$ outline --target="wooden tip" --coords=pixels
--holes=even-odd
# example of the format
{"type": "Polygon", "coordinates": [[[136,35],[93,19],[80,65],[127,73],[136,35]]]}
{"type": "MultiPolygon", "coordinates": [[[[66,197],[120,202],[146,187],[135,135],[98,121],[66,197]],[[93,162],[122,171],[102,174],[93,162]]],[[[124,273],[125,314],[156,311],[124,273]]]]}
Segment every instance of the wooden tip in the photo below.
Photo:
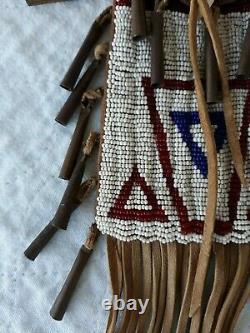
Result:
{"type": "Polygon", "coordinates": [[[53,237],[57,231],[58,229],[50,222],[39,234],[26,250],[25,249],[24,255],[30,260],[34,261],[39,254],[48,243],[53,237]]]}
{"type": "Polygon", "coordinates": [[[86,127],[88,123],[89,117],[91,111],[91,107],[89,106],[80,111],[79,117],[73,134],[65,157],[60,171],[59,178],[66,180],[69,180],[71,177],[74,169],[77,163],[77,160],[81,151],[82,144],[85,131],[86,127]]]}
{"type": "Polygon", "coordinates": [[[81,103],[82,96],[85,91],[93,78],[100,63],[98,60],[94,59],[82,77],[79,81],[74,89],[69,96],[67,100],[61,109],[57,116],[55,120],[61,124],[63,125],[67,125],[67,124],[71,118],[78,107],[81,103]]]}
{"type": "Polygon", "coordinates": [[[55,2],[67,1],[65,0],[26,0],[26,1],[28,5],[29,6],[33,6],[46,4],[57,3],[55,2]]]}
{"type": "Polygon", "coordinates": [[[111,20],[112,16],[112,6],[107,7],[97,18],[93,23],[90,29],[79,50],[70,66],[61,83],[60,86],[70,91],[72,91],[74,88],[78,79],[82,69],[91,51],[104,31],[107,26],[111,20]]]}
{"type": "Polygon", "coordinates": [[[73,295],[76,287],[79,281],[81,275],[87,263],[92,251],[88,250],[83,246],[80,250],[70,271],[63,286],[54,303],[50,311],[50,315],[54,320],[61,321],[67,309],[73,295]]]}

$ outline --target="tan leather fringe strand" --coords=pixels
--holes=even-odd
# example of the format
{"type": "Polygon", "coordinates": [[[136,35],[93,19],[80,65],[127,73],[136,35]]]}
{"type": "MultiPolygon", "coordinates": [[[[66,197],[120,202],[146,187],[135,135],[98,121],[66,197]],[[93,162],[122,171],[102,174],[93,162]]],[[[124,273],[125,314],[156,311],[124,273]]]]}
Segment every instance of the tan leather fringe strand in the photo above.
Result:
{"type": "MultiPolygon", "coordinates": [[[[143,292],[142,290],[143,286],[143,282],[142,267],[142,261],[141,242],[137,240],[132,242],[132,277],[133,283],[132,281],[133,289],[133,297],[135,300],[142,299],[143,292]]],[[[131,315],[129,320],[127,332],[135,332],[136,330],[139,315],[138,310],[134,311],[130,311],[131,315]]]]}
{"type": "Polygon", "coordinates": [[[178,266],[180,266],[181,270],[180,275],[181,273],[181,299],[184,298],[185,293],[187,284],[188,274],[189,270],[189,266],[190,246],[188,245],[184,245],[183,247],[183,251],[182,264],[178,266]]]}
{"type": "MultiPolygon", "coordinates": [[[[122,260],[123,288],[124,296],[123,298],[126,303],[129,299],[133,298],[133,292],[134,294],[132,280],[133,282],[132,275],[132,246],[132,242],[121,242],[122,260]]],[[[127,331],[128,326],[131,314],[131,311],[130,311],[126,308],[124,312],[123,321],[122,319],[121,327],[119,332],[124,333],[127,331]]]]}
{"type": "Polygon", "coordinates": [[[166,333],[170,333],[171,331],[173,321],[174,313],[176,298],[176,291],[177,269],[177,246],[180,244],[173,243],[169,243],[168,245],[167,243],[168,262],[168,266],[167,287],[168,292],[167,295],[166,306],[165,311],[162,332],[166,333]]]}
{"type": "Polygon", "coordinates": [[[187,245],[189,252],[188,271],[185,291],[182,299],[182,303],[179,317],[178,322],[176,333],[182,333],[186,331],[188,323],[189,317],[189,312],[193,287],[198,258],[199,252],[199,244],[192,243],[188,245],[187,245]]]}
{"type": "Polygon", "coordinates": [[[151,318],[149,326],[148,333],[152,333],[154,330],[158,310],[159,292],[160,283],[161,267],[161,255],[160,242],[156,241],[152,243],[152,291],[151,293],[152,303],[151,318]]]}
{"type": "Polygon", "coordinates": [[[240,300],[238,303],[232,322],[230,329],[229,328],[228,333],[233,333],[239,317],[245,305],[249,299],[250,297],[250,281],[248,281],[246,286],[245,290],[244,290],[240,300]]]}
{"type": "Polygon", "coordinates": [[[152,294],[152,244],[150,243],[145,243],[147,244],[142,244],[142,259],[143,267],[142,271],[143,279],[143,301],[144,303],[146,299],[150,299],[148,305],[144,314],[139,317],[138,321],[137,330],[136,332],[140,333],[141,332],[147,332],[149,326],[150,320],[150,316],[152,309],[151,292],[152,294]]]}
{"type": "Polygon", "coordinates": [[[233,316],[231,324],[228,330],[228,333],[233,333],[239,317],[241,313],[242,310],[247,302],[250,298],[250,279],[249,281],[250,273],[250,245],[247,246],[249,246],[248,263],[248,270],[246,274],[246,277],[245,284],[242,288],[242,293],[239,300],[233,316]]]}
{"type": "Polygon", "coordinates": [[[197,51],[197,36],[196,31],[198,15],[198,5],[196,0],[191,0],[189,19],[189,34],[190,56],[193,69],[198,108],[200,120],[206,144],[208,165],[208,190],[207,201],[206,216],[204,225],[203,240],[201,247],[195,280],[190,313],[192,317],[199,308],[200,308],[201,304],[204,286],[210,255],[216,215],[217,191],[217,179],[218,181],[217,172],[217,155],[215,141],[213,131],[208,113],[204,92],[199,71],[197,51]]]}
{"type": "Polygon", "coordinates": [[[206,310],[202,328],[202,333],[210,333],[212,329],[213,324],[216,310],[218,307],[220,300],[222,299],[225,288],[225,268],[224,270],[225,264],[225,245],[216,243],[214,244],[215,264],[215,268],[213,288],[210,296],[206,310]]]}
{"type": "Polygon", "coordinates": [[[214,332],[218,319],[219,316],[225,300],[233,282],[236,274],[238,263],[238,245],[230,243],[227,245],[225,245],[225,250],[224,254],[225,256],[224,273],[225,281],[224,279],[224,284],[222,287],[223,291],[222,293],[222,297],[219,302],[219,303],[215,312],[212,329],[212,332],[214,332]]]}
{"type": "Polygon", "coordinates": [[[163,318],[165,311],[166,302],[167,296],[167,285],[166,280],[167,282],[168,268],[167,245],[160,243],[161,257],[161,272],[159,286],[158,308],[155,324],[154,331],[152,332],[157,333],[161,332],[161,330],[163,322],[163,318]]]}
{"type": "MultiPolygon", "coordinates": [[[[223,326],[223,331],[228,332],[232,322],[233,317],[237,307],[238,303],[245,288],[249,277],[249,245],[244,245],[244,247],[248,247],[248,255],[245,253],[246,254],[244,259],[245,265],[241,267],[241,276],[237,290],[235,290],[235,294],[231,303],[230,306],[226,319],[223,326]]],[[[242,246],[243,245],[239,245],[239,252],[242,246]]]]}
{"type": "Polygon", "coordinates": [[[215,329],[215,333],[219,333],[224,332],[223,328],[225,324],[228,315],[230,311],[231,304],[234,302],[234,298],[238,295],[241,285],[242,281],[246,277],[246,273],[248,276],[249,269],[248,265],[249,261],[249,252],[250,246],[247,244],[240,244],[242,245],[238,245],[239,249],[239,257],[237,271],[234,279],[230,289],[225,300],[220,313],[217,324],[215,329]]]}
{"type": "MultiPolygon", "coordinates": [[[[116,295],[121,296],[122,288],[122,280],[123,282],[122,271],[121,258],[119,257],[118,250],[118,242],[115,238],[108,236],[107,237],[107,248],[109,264],[110,272],[110,276],[113,295],[116,295]]],[[[108,322],[107,326],[106,333],[113,333],[115,330],[116,323],[118,314],[119,313],[112,308],[110,311],[108,322]]]]}

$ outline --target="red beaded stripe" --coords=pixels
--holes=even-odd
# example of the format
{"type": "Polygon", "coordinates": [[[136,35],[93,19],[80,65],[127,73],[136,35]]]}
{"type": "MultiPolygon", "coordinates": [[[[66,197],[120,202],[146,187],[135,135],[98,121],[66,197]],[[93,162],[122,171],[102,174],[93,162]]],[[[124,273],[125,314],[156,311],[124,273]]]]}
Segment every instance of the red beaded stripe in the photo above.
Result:
{"type": "Polygon", "coordinates": [[[131,7],[131,0],[117,0],[115,4],[117,6],[124,6],[131,7]]]}

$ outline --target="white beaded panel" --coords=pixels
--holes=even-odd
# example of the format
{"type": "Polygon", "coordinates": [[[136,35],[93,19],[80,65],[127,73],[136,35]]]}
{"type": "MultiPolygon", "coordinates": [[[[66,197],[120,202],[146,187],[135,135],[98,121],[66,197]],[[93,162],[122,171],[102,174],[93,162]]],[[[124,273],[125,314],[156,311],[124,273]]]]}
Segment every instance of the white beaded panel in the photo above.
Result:
{"type": "MultiPolygon", "coordinates": [[[[169,89],[163,88],[154,90],[156,110],[150,111],[148,100],[142,81],[150,79],[150,40],[134,42],[131,36],[131,8],[124,6],[116,6],[115,17],[115,32],[110,54],[107,90],[107,106],[105,116],[99,191],[96,220],[99,228],[102,232],[126,241],[137,239],[147,242],[157,240],[168,242],[175,240],[182,243],[194,241],[201,242],[202,235],[195,232],[183,233],[180,221],[180,212],[176,207],[177,197],[172,194],[176,189],[189,216],[185,222],[194,221],[202,226],[204,220],[206,204],[207,182],[202,157],[206,155],[204,140],[199,122],[191,125],[188,133],[184,130],[186,119],[192,113],[195,120],[197,116],[197,105],[193,89],[169,89]],[[164,174],[168,168],[164,164],[164,152],[160,153],[155,134],[159,129],[159,138],[165,135],[172,170],[173,188],[171,191],[171,181],[164,174]],[[193,159],[192,150],[185,140],[186,134],[190,135],[198,153],[197,161],[193,159]],[[148,213],[152,213],[152,218],[143,219],[148,213]],[[158,125],[153,121],[158,117],[158,125]],[[160,133],[159,125],[164,133],[160,133]]],[[[219,184],[217,218],[221,224],[228,222],[231,216],[235,216],[232,230],[225,235],[215,234],[215,239],[222,243],[233,242],[237,243],[248,242],[250,238],[250,223],[249,219],[250,203],[250,194],[248,188],[240,191],[238,204],[235,205],[235,215],[229,214],[229,196],[233,169],[227,141],[222,141],[218,154],[218,177],[219,184]]],[[[165,80],[188,81],[192,82],[193,77],[189,54],[187,22],[189,16],[181,13],[166,11],[164,19],[165,80]]],[[[240,50],[250,16],[250,13],[231,13],[219,17],[219,30],[223,42],[230,81],[234,81],[239,60],[240,50]]],[[[244,110],[248,92],[247,88],[235,87],[231,91],[240,138],[244,110]]],[[[204,23],[199,22],[197,40],[201,73],[204,73],[204,23]]],[[[223,108],[221,103],[209,107],[210,114],[222,116],[223,108]]],[[[250,131],[248,127],[246,174],[249,176],[250,131]]]]}

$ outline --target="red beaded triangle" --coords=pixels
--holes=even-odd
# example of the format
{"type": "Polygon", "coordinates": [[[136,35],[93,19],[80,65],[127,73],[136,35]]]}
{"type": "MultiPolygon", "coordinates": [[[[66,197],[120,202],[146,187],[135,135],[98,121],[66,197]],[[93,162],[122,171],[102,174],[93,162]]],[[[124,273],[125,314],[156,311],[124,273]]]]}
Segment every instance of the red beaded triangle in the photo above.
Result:
{"type": "Polygon", "coordinates": [[[147,184],[144,178],[140,175],[136,164],[133,168],[132,173],[129,180],[125,182],[116,201],[114,205],[110,210],[108,214],[109,217],[114,218],[126,220],[135,220],[144,222],[155,221],[167,222],[168,219],[164,211],[161,206],[157,203],[157,199],[155,194],[151,187],[147,184]],[[139,186],[140,188],[147,198],[148,206],[151,206],[151,209],[145,209],[143,206],[142,209],[132,208],[126,208],[126,207],[134,186],[139,186]]]}

